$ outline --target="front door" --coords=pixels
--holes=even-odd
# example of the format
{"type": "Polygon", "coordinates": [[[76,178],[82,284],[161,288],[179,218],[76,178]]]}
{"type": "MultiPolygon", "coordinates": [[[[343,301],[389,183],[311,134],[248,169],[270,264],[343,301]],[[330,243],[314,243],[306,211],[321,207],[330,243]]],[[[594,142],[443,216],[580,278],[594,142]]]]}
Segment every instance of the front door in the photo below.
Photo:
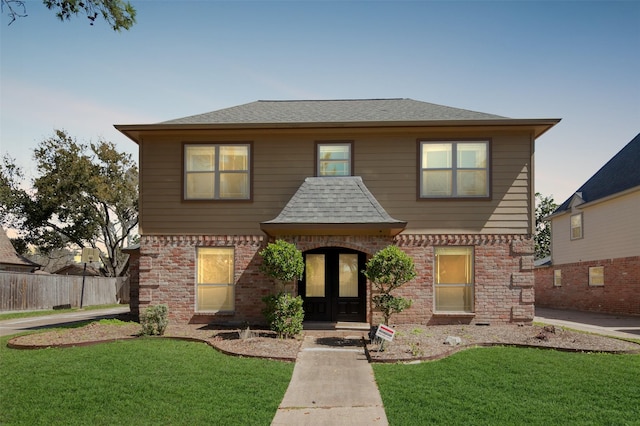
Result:
{"type": "Polygon", "coordinates": [[[303,279],[299,284],[299,291],[304,301],[305,321],[327,321],[336,322],[341,321],[364,322],[366,315],[365,309],[366,289],[366,279],[361,271],[365,268],[366,254],[357,251],[339,248],[325,248],[309,251],[304,254],[305,260],[305,271],[303,279]]]}

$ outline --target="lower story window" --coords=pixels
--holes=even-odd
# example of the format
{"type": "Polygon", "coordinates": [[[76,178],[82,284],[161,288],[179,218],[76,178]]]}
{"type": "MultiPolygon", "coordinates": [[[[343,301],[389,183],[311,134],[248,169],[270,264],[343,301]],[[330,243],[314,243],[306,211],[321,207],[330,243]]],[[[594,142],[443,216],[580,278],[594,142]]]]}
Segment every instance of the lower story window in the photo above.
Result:
{"type": "Polygon", "coordinates": [[[589,285],[592,286],[604,286],[604,267],[600,266],[596,267],[589,267],[589,285]]]}
{"type": "Polygon", "coordinates": [[[459,312],[468,313],[473,312],[474,306],[473,247],[435,247],[435,308],[436,312],[459,312]]]}
{"type": "Polygon", "coordinates": [[[553,271],[553,285],[556,286],[561,286],[562,284],[562,277],[561,270],[559,269],[553,271]]]}
{"type": "Polygon", "coordinates": [[[233,311],[235,307],[234,264],[234,249],[231,247],[207,247],[197,249],[197,254],[196,311],[201,312],[233,311]]]}

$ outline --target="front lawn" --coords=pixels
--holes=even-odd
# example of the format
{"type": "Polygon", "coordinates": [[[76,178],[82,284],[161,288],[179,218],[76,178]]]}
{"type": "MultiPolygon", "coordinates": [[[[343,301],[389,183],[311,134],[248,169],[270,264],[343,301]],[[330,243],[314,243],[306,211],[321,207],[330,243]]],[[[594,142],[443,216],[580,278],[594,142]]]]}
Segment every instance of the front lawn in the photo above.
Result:
{"type": "Polygon", "coordinates": [[[414,365],[373,364],[375,376],[379,386],[390,425],[422,425],[431,424],[454,425],[520,425],[640,425],[640,355],[620,355],[585,353],[569,353],[549,350],[495,347],[466,350],[441,360],[414,365]]]}
{"type": "Polygon", "coordinates": [[[119,424],[136,425],[159,424],[187,425],[202,424],[247,425],[269,425],[272,420],[288,386],[293,370],[293,364],[257,359],[238,358],[221,354],[205,344],[158,338],[143,338],[85,347],[36,350],[14,350],[6,348],[7,338],[1,338],[0,343],[0,425],[54,425],[110,425],[119,424]]]}

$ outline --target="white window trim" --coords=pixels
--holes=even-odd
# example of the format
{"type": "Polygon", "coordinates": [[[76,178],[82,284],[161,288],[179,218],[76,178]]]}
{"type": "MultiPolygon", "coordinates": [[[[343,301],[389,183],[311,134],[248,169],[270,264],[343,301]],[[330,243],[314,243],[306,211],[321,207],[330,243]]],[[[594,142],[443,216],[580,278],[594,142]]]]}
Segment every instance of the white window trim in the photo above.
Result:
{"type": "Polygon", "coordinates": [[[572,214],[570,217],[569,223],[570,227],[570,240],[578,240],[584,238],[584,219],[582,211],[581,213],[572,214]],[[574,228],[572,222],[572,218],[574,217],[579,217],[580,219],[580,235],[575,237],[574,238],[573,232],[574,228]]]}
{"type": "Polygon", "coordinates": [[[235,267],[236,261],[235,257],[236,253],[235,247],[231,246],[198,246],[195,251],[196,258],[195,267],[195,275],[194,279],[195,283],[194,312],[199,315],[206,314],[217,314],[221,313],[226,314],[231,314],[235,313],[236,282],[235,281],[235,267]],[[233,256],[233,266],[234,270],[232,276],[232,282],[225,284],[200,284],[198,281],[198,253],[200,249],[206,249],[208,248],[223,248],[232,250],[233,256]],[[198,309],[198,289],[200,286],[209,287],[232,287],[233,309],[229,310],[202,310],[198,309]]]}
{"type": "Polygon", "coordinates": [[[475,246],[439,246],[434,247],[433,256],[433,315],[475,315],[475,310],[476,296],[475,292],[476,288],[475,273],[475,246]],[[471,276],[471,284],[437,284],[437,279],[436,252],[438,248],[471,248],[471,268],[470,272],[471,276]],[[437,310],[436,288],[439,286],[445,287],[448,286],[471,287],[471,311],[455,311],[437,310]]]}
{"type": "Polygon", "coordinates": [[[603,287],[605,284],[605,279],[604,272],[605,274],[604,267],[602,266],[596,266],[594,267],[589,267],[589,286],[592,287],[603,287]],[[596,269],[601,269],[602,271],[602,283],[593,283],[593,278],[596,278],[595,277],[592,273],[593,271],[594,273],[596,269]]]}

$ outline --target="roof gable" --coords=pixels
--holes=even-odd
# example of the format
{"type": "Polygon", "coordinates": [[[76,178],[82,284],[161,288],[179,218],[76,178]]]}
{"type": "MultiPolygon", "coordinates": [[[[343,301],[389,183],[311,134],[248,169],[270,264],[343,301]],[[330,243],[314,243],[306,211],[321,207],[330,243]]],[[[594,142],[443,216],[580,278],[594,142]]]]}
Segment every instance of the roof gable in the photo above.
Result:
{"type": "Polygon", "coordinates": [[[41,266],[31,261],[18,254],[13,246],[4,229],[0,227],[0,264],[13,265],[26,266],[35,268],[41,266]]]}
{"type": "Polygon", "coordinates": [[[588,180],[570,197],[557,208],[554,214],[563,212],[571,208],[573,201],[577,193],[584,203],[592,202],[624,191],[640,185],[640,134],[639,134],[625,146],[588,180]]]}

